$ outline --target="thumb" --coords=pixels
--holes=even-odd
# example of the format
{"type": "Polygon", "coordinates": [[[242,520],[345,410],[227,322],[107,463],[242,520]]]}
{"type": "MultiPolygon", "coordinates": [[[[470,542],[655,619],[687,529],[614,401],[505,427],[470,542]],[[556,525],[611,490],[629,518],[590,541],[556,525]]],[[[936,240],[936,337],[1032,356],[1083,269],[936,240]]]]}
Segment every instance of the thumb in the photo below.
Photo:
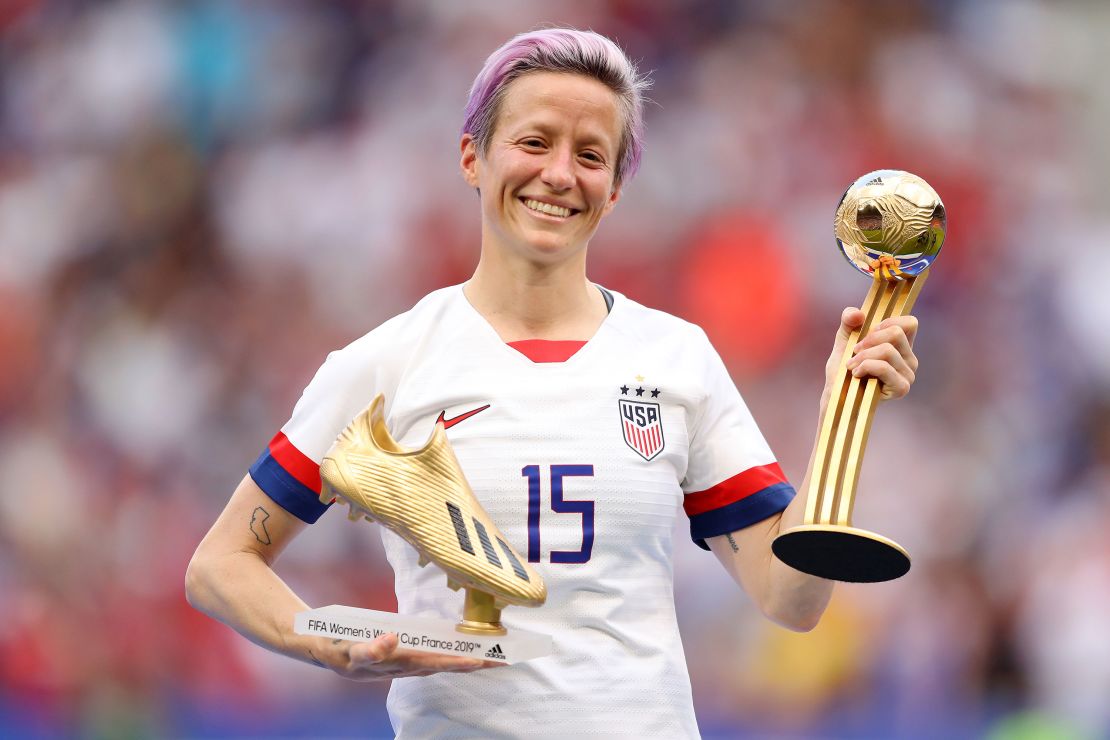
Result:
{"type": "Polygon", "coordinates": [[[353,643],[348,654],[353,665],[368,665],[380,663],[390,658],[398,647],[398,638],[394,633],[389,633],[376,638],[370,642],[353,643]]]}
{"type": "Polygon", "coordinates": [[[861,328],[866,320],[866,316],[862,310],[854,307],[847,307],[842,312],[839,328],[831,351],[825,365],[825,387],[821,402],[821,408],[825,409],[829,400],[829,395],[838,375],[838,370],[852,333],[861,328]]]}
{"type": "Polygon", "coordinates": [[[840,324],[835,343],[834,351],[842,351],[846,344],[852,332],[856,331],[862,327],[865,321],[866,317],[863,311],[858,308],[852,307],[848,307],[843,310],[841,318],[840,324]]]}

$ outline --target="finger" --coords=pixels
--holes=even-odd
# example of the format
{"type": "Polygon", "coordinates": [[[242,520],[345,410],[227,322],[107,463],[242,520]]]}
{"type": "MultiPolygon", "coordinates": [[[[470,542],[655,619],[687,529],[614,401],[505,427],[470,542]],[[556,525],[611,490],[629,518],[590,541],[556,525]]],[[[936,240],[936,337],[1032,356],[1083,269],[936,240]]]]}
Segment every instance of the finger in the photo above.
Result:
{"type": "MultiPolygon", "coordinates": [[[[406,671],[400,675],[405,677],[414,676],[428,676],[443,673],[469,673],[485,669],[485,666],[480,665],[475,667],[463,669],[452,669],[444,671],[440,669],[432,668],[406,671]]],[[[479,661],[479,663],[484,663],[484,661],[479,661]]]]}
{"type": "MultiPolygon", "coordinates": [[[[424,669],[410,672],[406,672],[402,675],[406,677],[413,676],[428,676],[446,672],[437,669],[424,669]]],[[[483,670],[488,666],[479,666],[474,668],[457,670],[445,671],[447,672],[462,673],[469,673],[479,670],[483,670]]],[[[496,663],[492,665],[503,665],[496,663]]],[[[487,661],[479,661],[484,663],[487,661]]]]}
{"type": "Polygon", "coordinates": [[[855,352],[886,343],[894,345],[901,351],[910,349],[909,338],[902,326],[895,324],[874,328],[858,342],[854,348],[855,352]]]}
{"type": "Polygon", "coordinates": [[[887,361],[874,359],[866,359],[859,363],[852,372],[855,377],[864,378],[876,378],[880,384],[880,394],[883,399],[901,398],[908,394],[911,386],[911,380],[900,373],[887,361]]]}
{"type": "Polygon", "coordinates": [[[860,308],[850,307],[846,307],[842,312],[839,331],[839,336],[845,339],[854,331],[859,329],[863,326],[866,316],[860,308]]]}
{"type": "Polygon", "coordinates": [[[889,363],[897,373],[907,378],[910,383],[914,382],[916,371],[916,360],[911,351],[909,359],[898,351],[892,344],[886,343],[874,347],[870,347],[856,353],[846,364],[847,370],[854,371],[862,363],[867,360],[874,360],[889,363]]]}
{"type": "Polygon", "coordinates": [[[893,326],[900,326],[906,335],[911,347],[918,333],[919,325],[919,321],[915,316],[909,315],[902,316],[892,317],[881,321],[876,328],[883,329],[893,326]]]}
{"type": "Polygon", "coordinates": [[[899,324],[895,324],[879,328],[871,332],[853,347],[853,355],[858,356],[874,348],[889,345],[904,359],[906,364],[916,371],[918,362],[912,348],[912,342],[903,325],[899,324]]]}
{"type": "Polygon", "coordinates": [[[852,307],[847,307],[842,312],[840,323],[826,367],[827,372],[836,366],[846,349],[852,334],[862,327],[866,317],[860,309],[852,307]]]}
{"type": "Polygon", "coordinates": [[[467,672],[484,668],[489,661],[480,660],[482,659],[406,650],[399,650],[393,659],[407,671],[452,672],[467,672]]]}
{"type": "Polygon", "coordinates": [[[353,644],[349,649],[349,657],[352,667],[357,668],[377,664],[391,660],[397,652],[398,642],[397,636],[392,633],[387,633],[370,642],[353,644]]]}

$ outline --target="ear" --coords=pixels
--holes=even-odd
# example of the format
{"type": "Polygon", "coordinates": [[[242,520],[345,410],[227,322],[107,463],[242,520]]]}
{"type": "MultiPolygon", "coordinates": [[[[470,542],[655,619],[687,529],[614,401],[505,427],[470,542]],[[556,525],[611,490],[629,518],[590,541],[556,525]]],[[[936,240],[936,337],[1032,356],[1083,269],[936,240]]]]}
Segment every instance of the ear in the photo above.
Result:
{"type": "Polygon", "coordinates": [[[615,183],[610,195],[603,209],[602,215],[608,215],[613,209],[620,198],[621,194],[621,183],[615,183]]]}
{"type": "Polygon", "coordinates": [[[478,171],[479,158],[477,148],[477,143],[472,134],[466,133],[461,137],[460,146],[461,157],[460,160],[460,167],[465,181],[471,186],[475,188],[479,187],[478,171]]]}

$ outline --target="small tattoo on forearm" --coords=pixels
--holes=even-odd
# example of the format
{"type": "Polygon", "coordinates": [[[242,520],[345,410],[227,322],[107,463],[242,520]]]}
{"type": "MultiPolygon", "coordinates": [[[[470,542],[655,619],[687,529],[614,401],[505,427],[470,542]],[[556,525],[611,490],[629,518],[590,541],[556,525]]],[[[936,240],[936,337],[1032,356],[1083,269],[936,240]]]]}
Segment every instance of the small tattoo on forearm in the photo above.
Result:
{"type": "Polygon", "coordinates": [[[736,542],[731,533],[726,534],[726,538],[733,552],[738,552],[739,548],[736,542]]]}
{"type": "Polygon", "coordinates": [[[267,545],[271,545],[271,538],[265,525],[265,521],[271,516],[263,507],[259,506],[252,512],[252,516],[250,524],[250,529],[260,543],[267,545]]]}
{"type": "Polygon", "coordinates": [[[309,655],[312,663],[322,668],[327,668],[319,659],[317,659],[313,652],[309,649],[309,655]]]}

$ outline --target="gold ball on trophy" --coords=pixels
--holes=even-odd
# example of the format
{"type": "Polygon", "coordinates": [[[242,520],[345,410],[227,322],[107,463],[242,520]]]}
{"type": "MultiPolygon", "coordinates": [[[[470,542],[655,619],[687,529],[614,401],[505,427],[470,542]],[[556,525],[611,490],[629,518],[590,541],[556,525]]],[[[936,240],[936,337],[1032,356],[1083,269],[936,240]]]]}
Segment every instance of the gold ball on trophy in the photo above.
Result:
{"type": "Polygon", "coordinates": [[[871,278],[877,273],[889,281],[917,275],[928,268],[939,252],[945,237],[947,223],[944,205],[936,192],[925,180],[908,172],[896,170],[878,170],[861,176],[847,189],[838,205],[834,221],[835,236],[841,251],[852,265],[871,278]]]}

